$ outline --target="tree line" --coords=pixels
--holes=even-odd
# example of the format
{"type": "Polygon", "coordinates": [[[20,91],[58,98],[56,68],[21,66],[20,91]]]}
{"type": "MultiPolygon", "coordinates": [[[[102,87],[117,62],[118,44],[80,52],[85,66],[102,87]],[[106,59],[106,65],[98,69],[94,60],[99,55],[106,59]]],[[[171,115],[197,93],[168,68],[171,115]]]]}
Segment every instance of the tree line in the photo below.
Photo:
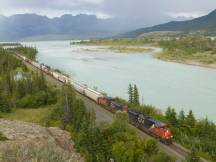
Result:
{"type": "Polygon", "coordinates": [[[144,140],[139,137],[135,132],[128,127],[128,115],[125,113],[117,113],[112,124],[105,124],[99,125],[95,123],[95,116],[94,112],[87,111],[85,106],[82,100],[77,99],[75,91],[71,85],[66,84],[62,88],[58,100],[57,104],[51,113],[49,119],[47,123],[49,126],[52,125],[59,124],[63,128],[70,131],[74,140],[76,149],[85,156],[86,160],[90,162],[105,162],[109,161],[124,162],[159,162],[172,162],[175,160],[163,153],[158,150],[155,140],[144,140]]]}
{"type": "Polygon", "coordinates": [[[10,51],[0,48],[0,104],[0,112],[12,112],[13,108],[22,107],[22,108],[29,107],[39,107],[43,105],[52,104],[56,102],[55,88],[50,86],[46,81],[43,75],[43,73],[33,72],[28,71],[27,67],[21,61],[14,57],[10,51]]]}
{"type": "Polygon", "coordinates": [[[117,114],[112,124],[98,125],[95,122],[95,116],[94,112],[89,112],[87,111],[83,101],[77,98],[75,91],[71,85],[63,85],[61,90],[56,89],[48,84],[45,79],[43,73],[31,72],[27,68],[22,62],[12,55],[11,51],[0,48],[0,111],[9,113],[15,109],[20,107],[23,108],[35,107],[36,108],[43,105],[51,104],[55,104],[46,120],[46,126],[59,126],[71,132],[73,138],[75,142],[76,149],[85,156],[87,161],[92,162],[106,162],[112,160],[120,162],[138,162],[142,161],[147,162],[156,162],[160,160],[162,162],[170,162],[174,161],[173,159],[158,150],[155,140],[141,140],[128,126],[128,119],[127,114],[121,113],[117,114]]]}
{"type": "MultiPolygon", "coordinates": [[[[197,157],[199,156],[197,155],[203,156],[211,160],[212,161],[216,161],[216,124],[213,122],[208,120],[207,118],[203,119],[196,119],[194,115],[192,110],[190,110],[187,114],[182,110],[178,113],[176,112],[174,108],[168,107],[164,115],[164,113],[163,113],[158,109],[153,106],[142,104],[144,105],[134,104],[133,105],[134,101],[132,95],[133,97],[133,86],[129,85],[129,94],[127,103],[130,105],[132,104],[131,108],[136,110],[140,112],[142,112],[163,122],[168,123],[174,135],[174,139],[176,142],[181,144],[192,151],[188,158],[188,161],[194,162],[199,161],[197,157]]],[[[122,101],[126,103],[126,101],[122,100],[122,99],[118,101],[122,101]]]]}
{"type": "Polygon", "coordinates": [[[38,53],[37,49],[33,47],[21,46],[17,46],[14,48],[10,48],[10,51],[15,52],[19,54],[21,54],[26,57],[32,60],[36,60],[37,53],[38,53]]]}

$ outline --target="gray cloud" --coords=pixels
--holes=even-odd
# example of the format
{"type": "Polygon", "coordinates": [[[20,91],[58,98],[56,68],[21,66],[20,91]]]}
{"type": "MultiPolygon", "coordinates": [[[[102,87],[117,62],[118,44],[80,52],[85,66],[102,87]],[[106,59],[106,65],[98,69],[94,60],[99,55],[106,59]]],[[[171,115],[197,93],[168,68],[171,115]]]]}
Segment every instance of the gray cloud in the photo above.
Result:
{"type": "Polygon", "coordinates": [[[49,17],[61,16],[63,14],[77,14],[81,13],[94,14],[101,18],[115,17],[125,21],[126,23],[130,22],[136,26],[148,26],[175,19],[180,18],[191,18],[203,15],[215,9],[216,7],[216,0],[48,0],[6,0],[0,0],[0,14],[6,15],[10,15],[20,13],[35,13],[43,15],[47,15],[49,17]]]}

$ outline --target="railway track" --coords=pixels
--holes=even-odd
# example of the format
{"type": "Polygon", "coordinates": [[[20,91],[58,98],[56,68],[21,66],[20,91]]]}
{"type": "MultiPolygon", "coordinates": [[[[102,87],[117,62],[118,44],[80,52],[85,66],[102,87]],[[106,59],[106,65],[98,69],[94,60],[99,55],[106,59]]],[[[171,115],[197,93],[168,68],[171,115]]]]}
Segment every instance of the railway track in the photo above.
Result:
{"type": "MultiPolygon", "coordinates": [[[[84,96],[79,93],[77,93],[79,97],[83,99],[85,104],[90,111],[93,109],[95,111],[96,115],[96,122],[97,122],[104,123],[102,122],[110,123],[112,122],[113,114],[107,110],[97,104],[85,96],[84,96]]],[[[159,149],[161,149],[168,154],[172,156],[176,157],[178,162],[184,161],[190,151],[185,148],[182,146],[174,142],[170,145],[166,145],[160,142],[158,144],[159,149]]],[[[56,85],[59,86],[63,84],[62,82],[42,71],[45,75],[47,80],[52,82],[56,85]]],[[[131,128],[133,128],[138,134],[139,135],[144,138],[154,138],[134,126],[130,124],[131,128]]],[[[40,70],[29,63],[22,60],[27,66],[29,68],[32,70],[40,70]]],[[[209,161],[205,159],[200,157],[200,162],[209,162],[209,161]]],[[[15,53],[15,57],[21,60],[16,54],[15,53]]]]}

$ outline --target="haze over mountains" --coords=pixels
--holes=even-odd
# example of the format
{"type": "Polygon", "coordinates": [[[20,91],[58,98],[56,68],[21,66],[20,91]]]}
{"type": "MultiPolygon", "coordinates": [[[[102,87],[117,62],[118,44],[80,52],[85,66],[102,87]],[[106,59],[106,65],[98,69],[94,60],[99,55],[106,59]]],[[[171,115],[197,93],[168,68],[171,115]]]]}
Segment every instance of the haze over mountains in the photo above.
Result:
{"type": "Polygon", "coordinates": [[[64,15],[60,17],[52,18],[52,19],[45,16],[41,16],[34,14],[21,14],[8,17],[0,16],[0,41],[13,41],[25,39],[31,40],[32,39],[62,39],[73,39],[92,38],[112,36],[120,33],[121,32],[126,31],[125,25],[118,23],[118,19],[99,19],[94,15],[87,15],[81,14],[76,16],[68,15],[64,15]]]}
{"type": "Polygon", "coordinates": [[[136,37],[141,35],[145,33],[163,31],[177,31],[190,32],[199,31],[203,32],[208,35],[216,35],[216,10],[212,11],[212,12],[205,16],[200,17],[195,19],[184,21],[172,21],[164,24],[158,25],[151,27],[138,29],[127,33],[123,34],[123,37],[136,37]]]}
{"type": "Polygon", "coordinates": [[[171,22],[146,28],[141,28],[133,31],[134,27],[132,22],[122,21],[122,20],[110,18],[111,19],[99,19],[94,15],[89,15],[81,14],[76,16],[68,15],[64,15],[60,17],[52,18],[47,17],[34,14],[20,14],[8,17],[0,16],[0,41],[8,41],[31,40],[36,40],[69,39],[78,39],[99,38],[116,36],[131,37],[136,37],[141,35],[145,33],[157,31],[197,31],[197,30],[206,32],[207,34],[216,35],[216,10],[205,16],[191,20],[183,21],[171,21],[171,22]]]}

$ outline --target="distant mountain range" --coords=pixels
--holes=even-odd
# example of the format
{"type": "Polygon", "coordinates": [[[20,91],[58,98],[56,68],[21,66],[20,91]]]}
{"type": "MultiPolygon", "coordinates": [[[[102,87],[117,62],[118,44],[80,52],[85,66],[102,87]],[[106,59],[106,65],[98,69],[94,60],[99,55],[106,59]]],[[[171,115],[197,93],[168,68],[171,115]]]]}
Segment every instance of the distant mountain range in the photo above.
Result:
{"type": "Polygon", "coordinates": [[[205,16],[200,17],[195,19],[184,21],[172,21],[164,24],[158,25],[151,27],[138,29],[130,32],[129,32],[126,33],[120,36],[124,37],[137,37],[142,35],[145,33],[155,32],[164,31],[177,31],[190,32],[199,31],[209,35],[216,35],[216,10],[214,10],[214,11],[205,16]]]}
{"type": "Polygon", "coordinates": [[[41,16],[34,14],[19,14],[8,17],[0,16],[0,41],[9,41],[26,40],[30,40],[61,39],[75,39],[105,37],[112,36],[118,34],[122,32],[127,32],[122,28],[126,27],[119,25],[117,20],[113,19],[99,19],[94,15],[89,15],[81,14],[76,16],[68,15],[64,15],[60,17],[54,18],[49,18],[45,16],[41,16]]]}
{"type": "MultiPolygon", "coordinates": [[[[49,18],[45,16],[41,16],[36,14],[20,14],[7,17],[0,15],[0,41],[9,41],[32,40],[45,40],[68,39],[88,39],[92,38],[115,37],[136,37],[146,33],[162,31],[203,31],[209,34],[216,35],[216,10],[205,16],[191,20],[183,21],[172,21],[168,23],[146,28],[142,28],[132,31],[131,30],[135,28],[136,24],[126,20],[114,19],[99,19],[94,15],[89,15],[81,14],[76,16],[68,15],[64,15],[60,17],[53,18],[49,18]]],[[[145,24],[145,21],[140,23],[145,24]]]]}

